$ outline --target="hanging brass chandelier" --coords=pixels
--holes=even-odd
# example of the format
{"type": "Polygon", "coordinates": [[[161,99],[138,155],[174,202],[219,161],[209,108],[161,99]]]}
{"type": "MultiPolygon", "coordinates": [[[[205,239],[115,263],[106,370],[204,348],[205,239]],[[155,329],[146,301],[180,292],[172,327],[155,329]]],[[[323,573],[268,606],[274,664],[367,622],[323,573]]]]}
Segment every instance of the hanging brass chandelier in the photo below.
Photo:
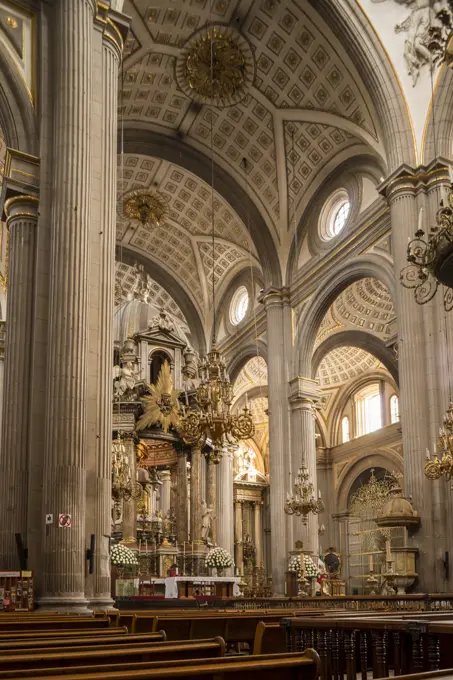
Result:
{"type": "Polygon", "coordinates": [[[436,224],[427,235],[421,227],[422,217],[422,208],[419,214],[419,225],[414,237],[407,245],[407,260],[409,264],[402,269],[400,275],[401,284],[406,288],[413,289],[416,302],[421,305],[430,301],[435,295],[440,284],[445,286],[444,305],[446,311],[450,311],[453,307],[453,187],[451,187],[448,195],[446,207],[441,200],[441,206],[437,213],[436,224]]]}
{"type": "Polygon", "coordinates": [[[288,493],[284,508],[285,514],[292,515],[301,516],[304,525],[308,524],[308,517],[310,513],[316,515],[324,511],[325,507],[321,497],[320,490],[318,500],[314,495],[314,485],[309,479],[309,471],[303,464],[299,469],[295,479],[294,488],[295,494],[288,493]]]}
{"type": "Polygon", "coordinates": [[[132,480],[131,471],[125,447],[120,432],[118,432],[117,438],[112,444],[112,496],[116,518],[119,519],[121,514],[121,503],[130,501],[130,500],[139,498],[142,492],[142,488],[138,482],[132,480]]]}
{"type": "Polygon", "coordinates": [[[132,220],[137,221],[144,227],[152,227],[159,226],[167,214],[167,210],[165,202],[163,198],[158,192],[154,192],[146,189],[138,189],[131,192],[124,197],[123,204],[123,217],[132,220]]]}
{"type": "Polygon", "coordinates": [[[446,412],[443,419],[443,425],[439,430],[438,443],[439,453],[434,449],[432,458],[428,448],[426,452],[426,462],[424,468],[424,472],[426,477],[431,480],[436,480],[444,477],[446,481],[451,482],[453,475],[453,404],[451,401],[449,407],[446,412]]]}
{"type": "Polygon", "coordinates": [[[196,409],[191,409],[184,412],[178,427],[179,433],[187,443],[203,445],[210,442],[213,447],[213,456],[214,462],[218,462],[222,448],[228,444],[236,444],[241,440],[249,439],[255,434],[255,428],[251,413],[247,405],[237,414],[231,412],[231,406],[233,398],[232,386],[227,373],[224,359],[218,351],[214,339],[211,350],[199,364],[200,383],[196,391],[196,409]]]}

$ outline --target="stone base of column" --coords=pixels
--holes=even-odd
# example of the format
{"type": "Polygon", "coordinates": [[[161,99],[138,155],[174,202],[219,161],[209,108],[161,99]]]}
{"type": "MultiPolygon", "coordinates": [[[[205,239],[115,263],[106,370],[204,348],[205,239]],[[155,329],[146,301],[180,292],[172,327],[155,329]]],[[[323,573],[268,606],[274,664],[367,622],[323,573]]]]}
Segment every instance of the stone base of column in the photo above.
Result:
{"type": "Polygon", "coordinates": [[[37,600],[37,603],[40,611],[51,611],[59,613],[80,614],[90,615],[92,610],[89,607],[89,601],[83,597],[78,597],[70,598],[66,597],[62,598],[56,596],[54,597],[44,597],[37,600]]]}
{"type": "Polygon", "coordinates": [[[89,609],[92,611],[101,611],[115,609],[115,602],[110,596],[105,598],[94,598],[89,600],[89,609]]]}

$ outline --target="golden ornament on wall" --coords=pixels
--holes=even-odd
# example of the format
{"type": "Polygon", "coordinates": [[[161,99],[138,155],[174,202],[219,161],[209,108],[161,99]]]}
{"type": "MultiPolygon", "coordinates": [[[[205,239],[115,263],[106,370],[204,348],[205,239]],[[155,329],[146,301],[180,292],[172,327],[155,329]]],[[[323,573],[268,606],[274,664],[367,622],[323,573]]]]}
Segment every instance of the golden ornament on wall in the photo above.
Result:
{"type": "Polygon", "coordinates": [[[164,433],[167,433],[170,426],[176,427],[179,422],[178,392],[174,389],[170,366],[168,361],[164,361],[159,374],[157,383],[149,386],[151,394],[143,398],[145,409],[144,413],[138,421],[137,426],[137,430],[142,430],[153,425],[161,424],[164,433]]]}

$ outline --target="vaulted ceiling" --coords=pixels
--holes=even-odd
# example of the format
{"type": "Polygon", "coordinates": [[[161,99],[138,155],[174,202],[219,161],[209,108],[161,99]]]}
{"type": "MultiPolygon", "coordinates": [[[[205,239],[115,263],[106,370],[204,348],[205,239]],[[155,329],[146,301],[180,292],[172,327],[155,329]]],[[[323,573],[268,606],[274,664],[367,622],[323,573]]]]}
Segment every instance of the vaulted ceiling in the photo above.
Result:
{"type": "MultiPolygon", "coordinates": [[[[216,246],[214,260],[216,287],[226,286],[240,269],[254,263],[258,268],[267,229],[268,243],[283,273],[290,246],[294,210],[315,191],[336,164],[365,150],[382,153],[377,117],[366,89],[348,55],[328,27],[309,3],[298,0],[168,0],[125,0],[124,11],[132,17],[122,72],[119,96],[120,125],[139,139],[151,134],[178,140],[181,146],[188,147],[210,168],[213,149],[215,165],[232,180],[231,190],[214,191],[216,246]],[[218,24],[245,63],[243,89],[215,107],[198,95],[187,75],[187,56],[198,50],[210,23],[218,24]],[[248,221],[233,209],[235,186],[246,192],[262,219],[261,231],[251,239],[248,221]]],[[[187,162],[165,158],[165,140],[160,158],[125,150],[118,174],[118,202],[133,188],[153,188],[164,196],[169,212],[164,225],[151,231],[134,228],[119,216],[117,240],[158,263],[184,283],[203,320],[209,319],[212,252],[209,248],[211,188],[187,162]]]]}

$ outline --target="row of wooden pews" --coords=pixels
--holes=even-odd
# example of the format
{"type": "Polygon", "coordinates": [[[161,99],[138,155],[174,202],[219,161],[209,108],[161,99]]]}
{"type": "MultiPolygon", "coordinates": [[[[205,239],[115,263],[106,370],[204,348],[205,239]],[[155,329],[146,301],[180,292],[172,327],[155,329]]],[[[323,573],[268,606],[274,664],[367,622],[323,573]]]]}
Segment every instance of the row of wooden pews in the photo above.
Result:
{"type": "Polygon", "coordinates": [[[214,680],[227,676],[231,680],[255,680],[279,676],[279,680],[317,680],[319,668],[319,657],[314,651],[248,656],[225,657],[226,644],[223,638],[213,636],[203,639],[185,639],[169,641],[164,630],[144,633],[130,633],[125,625],[116,626],[117,620],[110,616],[92,617],[74,617],[54,615],[42,615],[28,616],[6,614],[0,618],[1,629],[0,638],[0,678],[16,678],[42,680],[50,677],[59,680],[131,680],[141,678],[197,678],[202,677],[214,680]]]}

